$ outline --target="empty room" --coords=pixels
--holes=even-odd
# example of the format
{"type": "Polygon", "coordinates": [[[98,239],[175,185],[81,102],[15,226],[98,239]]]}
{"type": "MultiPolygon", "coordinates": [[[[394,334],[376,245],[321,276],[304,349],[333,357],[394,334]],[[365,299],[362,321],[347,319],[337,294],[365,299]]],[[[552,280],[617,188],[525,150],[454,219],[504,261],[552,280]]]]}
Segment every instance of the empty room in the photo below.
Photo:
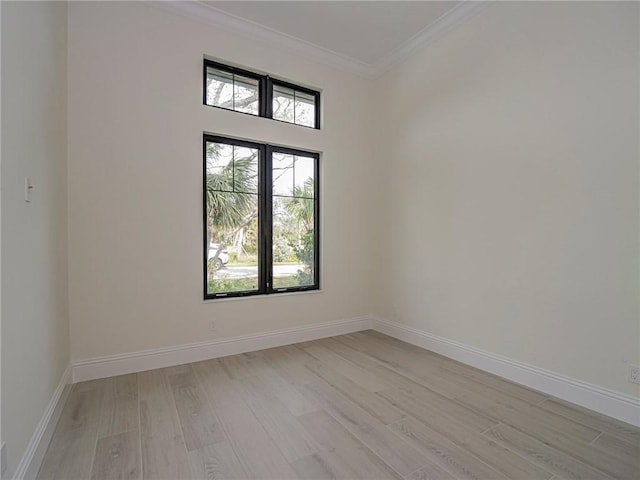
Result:
{"type": "Polygon", "coordinates": [[[0,452],[2,480],[377,479],[422,480],[640,480],[640,2],[628,1],[1,1],[0,6],[0,452]]]}

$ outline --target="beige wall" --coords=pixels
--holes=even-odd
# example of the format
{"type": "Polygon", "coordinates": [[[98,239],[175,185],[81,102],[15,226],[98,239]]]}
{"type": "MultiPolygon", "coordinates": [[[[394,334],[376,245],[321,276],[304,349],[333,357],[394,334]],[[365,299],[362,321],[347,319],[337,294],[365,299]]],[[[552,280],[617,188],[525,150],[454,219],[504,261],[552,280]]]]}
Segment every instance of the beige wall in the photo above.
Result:
{"type": "Polygon", "coordinates": [[[628,363],[640,364],[639,265],[639,35],[637,3],[605,3],[507,2],[490,5],[467,23],[422,50],[375,84],[385,118],[378,146],[387,181],[386,243],[395,253],[395,261],[387,263],[387,291],[381,312],[384,317],[457,341],[628,394],[638,395],[640,389],[626,381],[628,363]]]}
{"type": "Polygon", "coordinates": [[[59,2],[2,2],[2,139],[2,203],[1,207],[2,251],[2,345],[1,370],[2,392],[2,439],[7,442],[8,463],[7,478],[11,477],[69,361],[69,336],[67,310],[66,201],[66,4],[59,2]],[[30,176],[35,187],[31,204],[24,201],[24,176],[30,176]]]}
{"type": "Polygon", "coordinates": [[[241,37],[141,4],[114,2],[70,2],[69,13],[69,285],[72,359],[77,360],[359,316],[370,313],[371,279],[380,264],[371,258],[377,225],[374,212],[366,204],[372,193],[370,130],[370,83],[241,37]],[[201,188],[203,131],[321,151],[322,292],[315,293],[208,302],[202,302],[202,237],[201,188]],[[204,53],[323,89],[324,128],[318,131],[202,106],[202,62],[204,53]],[[210,331],[210,320],[216,321],[217,331],[210,331]]]}

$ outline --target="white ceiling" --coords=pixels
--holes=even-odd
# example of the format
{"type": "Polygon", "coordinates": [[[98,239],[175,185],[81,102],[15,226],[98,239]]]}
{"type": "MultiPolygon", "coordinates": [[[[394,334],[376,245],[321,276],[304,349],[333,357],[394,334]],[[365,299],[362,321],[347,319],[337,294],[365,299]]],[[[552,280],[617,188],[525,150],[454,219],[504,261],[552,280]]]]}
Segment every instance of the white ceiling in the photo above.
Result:
{"type": "Polygon", "coordinates": [[[421,31],[449,12],[459,6],[460,1],[206,1],[206,5],[272,29],[366,64],[374,64],[391,55],[421,31]]]}
{"type": "Polygon", "coordinates": [[[270,1],[152,0],[144,0],[147,4],[254,40],[271,47],[290,52],[366,78],[377,78],[412,54],[417,48],[434,40],[467,21],[490,2],[483,0],[419,1],[370,1],[319,1],[315,0],[295,1],[270,1]]]}

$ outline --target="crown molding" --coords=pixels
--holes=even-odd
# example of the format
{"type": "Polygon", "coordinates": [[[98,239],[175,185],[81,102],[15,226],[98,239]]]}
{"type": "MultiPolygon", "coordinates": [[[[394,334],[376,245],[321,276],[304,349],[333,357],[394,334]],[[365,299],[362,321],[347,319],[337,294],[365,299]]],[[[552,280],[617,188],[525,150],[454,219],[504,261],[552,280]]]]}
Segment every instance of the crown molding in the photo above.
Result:
{"type": "Polygon", "coordinates": [[[368,64],[319,46],[312,43],[228,13],[198,0],[170,1],[152,1],[145,2],[153,6],[230,32],[268,44],[290,53],[298,54],[307,58],[311,58],[323,64],[370,79],[373,74],[372,66],[368,64]]]}
{"type": "Polygon", "coordinates": [[[180,0],[176,1],[146,0],[145,3],[157,8],[264,43],[267,43],[286,52],[297,54],[331,67],[369,79],[376,79],[411,55],[416,49],[440,37],[469,19],[487,4],[487,0],[465,0],[424,28],[393,51],[372,64],[361,61],[246,19],[228,13],[199,0],[180,0]]]}
{"type": "Polygon", "coordinates": [[[430,24],[425,27],[416,34],[407,40],[392,52],[384,56],[372,65],[372,78],[378,78],[409,57],[420,47],[436,40],[468,20],[486,6],[489,2],[486,0],[465,0],[457,5],[430,24]]]}

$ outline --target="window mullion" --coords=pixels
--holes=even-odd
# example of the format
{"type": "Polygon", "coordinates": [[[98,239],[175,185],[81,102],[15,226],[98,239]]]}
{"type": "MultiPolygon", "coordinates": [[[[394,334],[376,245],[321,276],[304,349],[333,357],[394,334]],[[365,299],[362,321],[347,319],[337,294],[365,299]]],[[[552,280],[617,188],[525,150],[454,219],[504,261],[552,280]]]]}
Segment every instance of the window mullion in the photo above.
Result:
{"type": "Polygon", "coordinates": [[[272,150],[270,146],[266,144],[265,149],[265,154],[264,171],[265,175],[262,184],[264,194],[263,195],[264,218],[262,235],[263,243],[263,269],[265,273],[265,283],[266,293],[273,292],[273,263],[272,240],[272,230],[273,226],[272,211],[272,150]]]}
{"type": "Polygon", "coordinates": [[[296,121],[296,92],[297,91],[293,90],[293,122],[295,125],[296,121]]]}
{"type": "Polygon", "coordinates": [[[273,81],[269,76],[265,76],[265,85],[266,85],[264,98],[265,108],[264,114],[266,118],[273,118],[273,81]]]}
{"type": "Polygon", "coordinates": [[[232,96],[231,101],[232,99],[232,110],[235,110],[235,91],[236,93],[235,86],[235,74],[232,74],[232,96]]]}
{"type": "Polygon", "coordinates": [[[260,78],[259,112],[259,116],[268,118],[268,98],[269,94],[268,93],[269,89],[268,84],[269,80],[267,76],[264,76],[260,78]]]}

